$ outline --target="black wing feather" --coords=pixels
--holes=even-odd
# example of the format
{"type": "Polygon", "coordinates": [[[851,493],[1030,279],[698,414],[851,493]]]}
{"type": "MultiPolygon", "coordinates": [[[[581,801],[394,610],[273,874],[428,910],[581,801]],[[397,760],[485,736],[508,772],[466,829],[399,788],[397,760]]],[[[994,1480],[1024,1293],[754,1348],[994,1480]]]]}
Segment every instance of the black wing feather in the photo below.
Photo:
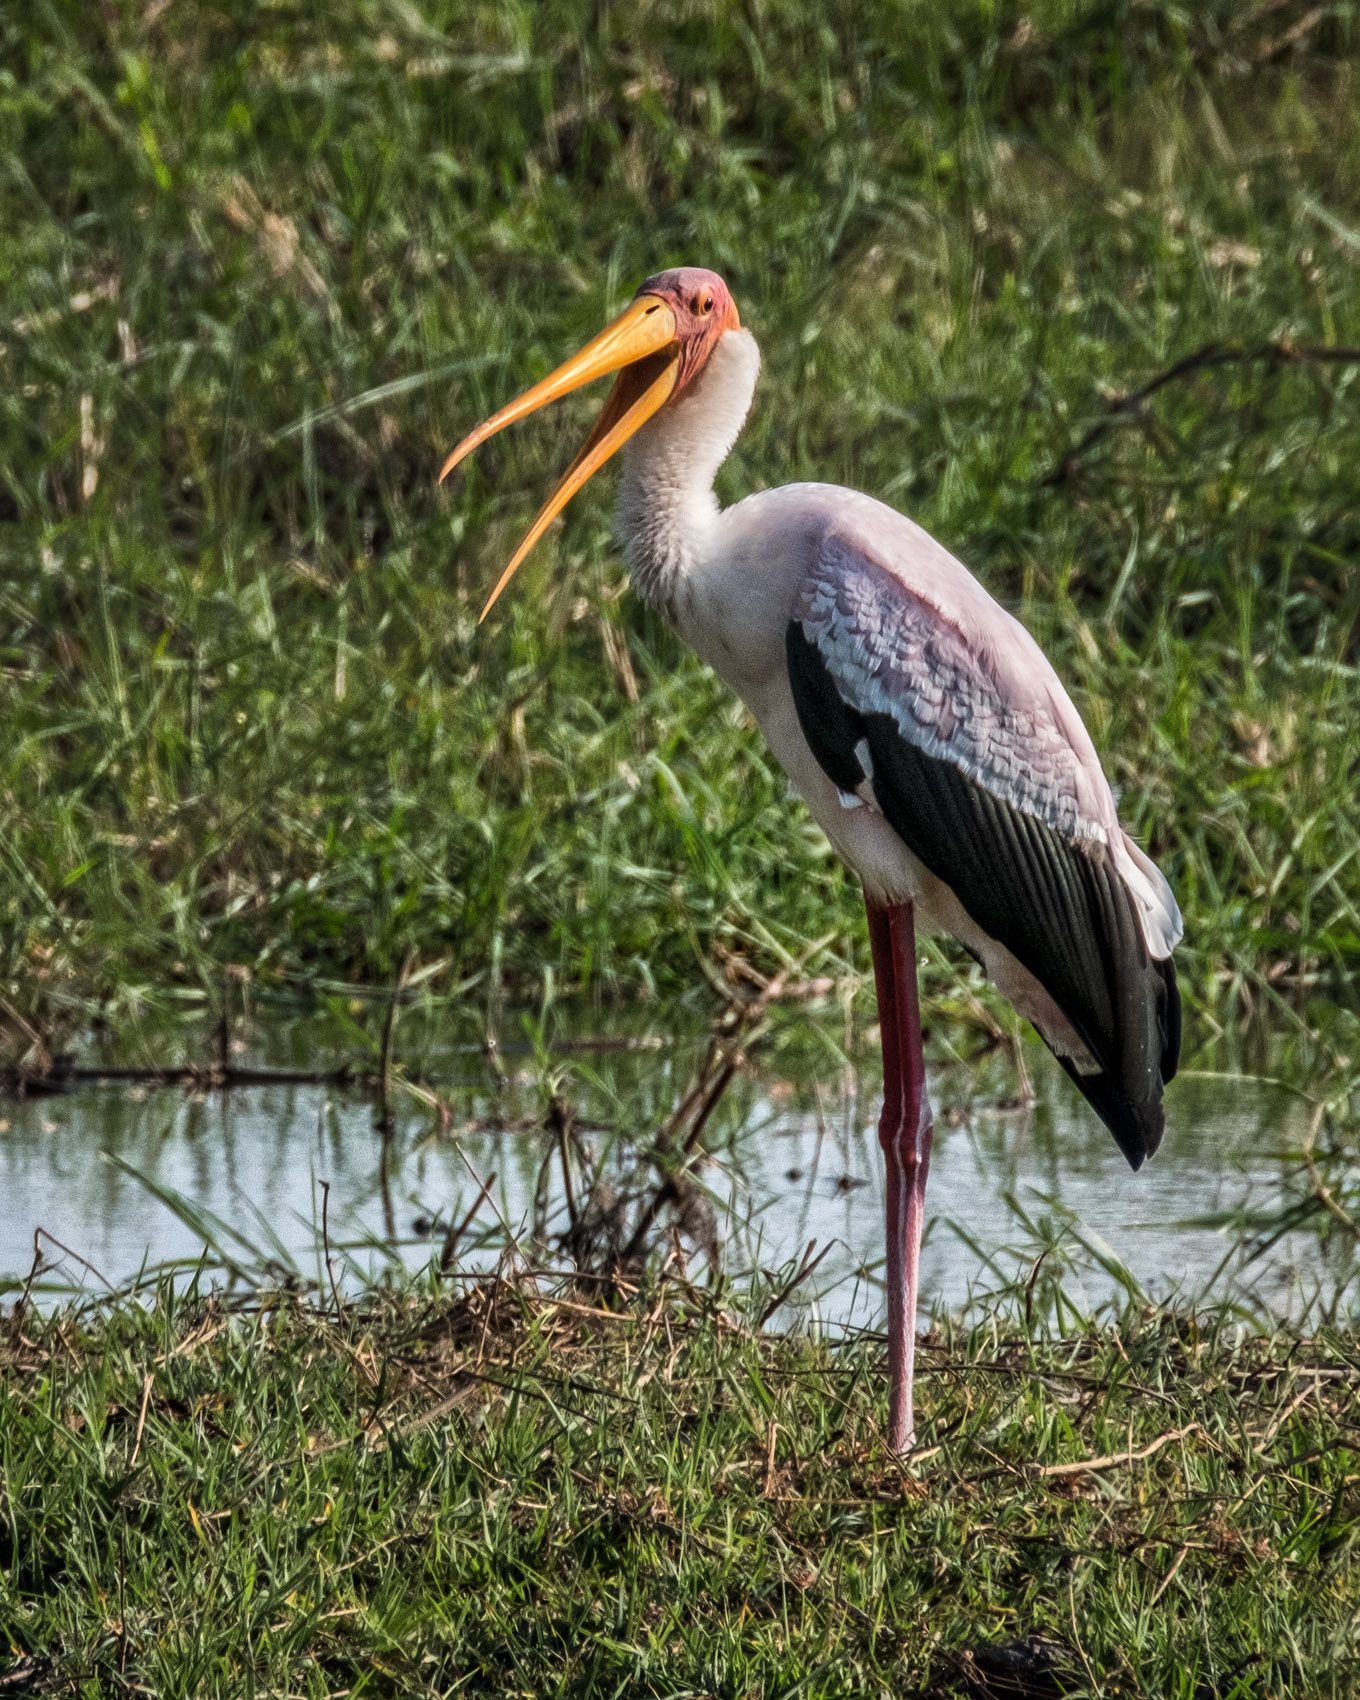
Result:
{"type": "Polygon", "coordinates": [[[867,746],[874,799],[885,818],[919,860],[952,889],[973,921],[1014,956],[1050,994],[1097,1064],[1098,1073],[1081,1073],[1064,1057],[1059,1060],[1114,1136],[1134,1169],[1157,1148],[1163,1134],[1162,1085],[1175,1074],[1180,1044],[1180,1004],[1172,963],[1150,959],[1130,895],[1104,846],[1082,846],[992,793],[946,759],[928,754],[906,737],[892,714],[861,711],[843,697],[819,648],[797,619],[787,627],[786,649],[793,696],[803,731],[820,766],[841,789],[853,792],[868,776],[855,751],[867,746]]]}

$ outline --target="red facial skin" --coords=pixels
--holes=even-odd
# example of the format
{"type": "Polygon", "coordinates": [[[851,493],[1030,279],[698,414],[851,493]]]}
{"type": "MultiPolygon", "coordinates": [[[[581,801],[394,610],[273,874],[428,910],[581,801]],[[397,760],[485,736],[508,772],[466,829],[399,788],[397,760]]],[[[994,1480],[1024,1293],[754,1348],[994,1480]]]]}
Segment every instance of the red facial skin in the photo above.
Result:
{"type": "Polygon", "coordinates": [[[722,278],[712,271],[698,267],[681,267],[654,275],[646,280],[637,291],[637,297],[656,297],[671,307],[676,323],[679,366],[673,397],[678,397],[702,368],[723,334],[740,326],[739,316],[731,294],[722,278]]]}

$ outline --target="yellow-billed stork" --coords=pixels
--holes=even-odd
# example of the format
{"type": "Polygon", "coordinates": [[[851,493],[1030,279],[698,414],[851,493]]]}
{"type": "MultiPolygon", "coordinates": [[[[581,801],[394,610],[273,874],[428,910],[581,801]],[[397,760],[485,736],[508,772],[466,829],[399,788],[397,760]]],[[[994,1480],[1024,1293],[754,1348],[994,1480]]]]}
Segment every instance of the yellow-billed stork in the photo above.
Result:
{"type": "Polygon", "coordinates": [[[755,389],[760,355],[721,277],[688,266],[649,277],[627,310],[571,359],[476,428],[446,459],[439,478],[499,429],[603,375],[619,374],[594,429],[502,572],[481,614],[483,618],[550,521],[616,450],[626,449],[617,520],[634,587],[741,696],[808,808],[865,888],[886,1087],[878,1134],[885,1154],[890,1393],[888,1444],[898,1452],[912,1445],[917,1274],[933,1120],[924,1080],[914,941],[915,923],[953,935],[1039,1033],[1137,1169],[1163,1137],[1162,1089],[1177,1069],[1181,1011],[1171,954],[1183,931],[1174,895],[1158,868],[1124,831],[1092,741],[1058,677],[1032,637],[943,546],[910,520],[872,497],[831,484],[801,483],[762,492],[720,509],[712,482],[744,423],[755,389]]]}

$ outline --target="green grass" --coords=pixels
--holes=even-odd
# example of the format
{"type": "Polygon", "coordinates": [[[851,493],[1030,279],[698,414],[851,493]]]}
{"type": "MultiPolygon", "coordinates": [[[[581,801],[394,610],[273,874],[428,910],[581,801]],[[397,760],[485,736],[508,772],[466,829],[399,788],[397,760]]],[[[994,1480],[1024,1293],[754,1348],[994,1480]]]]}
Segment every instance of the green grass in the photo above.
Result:
{"type": "Polygon", "coordinates": [[[334,1315],[260,1296],[236,1309],[162,1292],[157,1302],[14,1323],[0,1348],[0,1638],[35,1693],[663,1695],[1110,1695],[1186,1700],[1351,1696],[1360,1680],[1356,1388],[1355,1337],[1244,1339],[1213,1319],[1133,1312],[1063,1341],[993,1321],[937,1339],[924,1353],[921,1460],[901,1471],[881,1451],[881,1347],[754,1335],[739,1314],[677,1295],[612,1314],[501,1284],[453,1297],[418,1285],[334,1315]],[[968,1689],[962,1678],[999,1647],[1042,1637],[1055,1644],[1066,1686],[968,1689]]]}
{"type": "Polygon", "coordinates": [[[543,978],[603,995],[687,984],[720,941],[770,963],[829,937],[831,969],[864,960],[857,900],[728,696],[624,590],[603,491],[580,501],[482,632],[475,608],[585,409],[501,437],[443,494],[433,471],[462,430],[593,330],[651,269],[685,259],[723,269],[766,354],[757,408],[723,489],[815,476],[854,483],[905,507],[958,551],[1049,646],[1095,732],[1132,825],[1171,874],[1189,920],[1183,962],[1192,1048],[1257,1013],[1315,1030],[1352,991],[1360,951],[1359,650],[1360,366],[1277,353],[1360,344],[1360,42],[1352,6],[1127,3],[857,7],[844,23],[824,7],[357,0],[329,9],[34,0],[0,18],[0,973],[6,1046],[26,1048],[16,1015],[56,1040],[99,1008],[118,1027],[166,996],[216,999],[227,968],[266,988],[391,982],[405,963],[432,993],[488,998],[543,978]],[[1211,342],[1278,354],[1192,370],[1124,413],[1056,483],[1047,476],[1121,395],[1211,342]]]}
{"type": "MultiPolygon", "coordinates": [[[[581,343],[651,270],[686,260],[723,270],[766,357],[756,408],[722,491],[817,476],[860,486],[905,508],[963,557],[1054,654],[1120,789],[1126,818],[1170,874],[1185,909],[1189,1054],[1236,1067],[1256,1037],[1317,1107],[1316,1138],[1251,1232],[1306,1226],[1354,1243],[1360,784],[1360,27],[1352,3],[869,4],[388,0],[249,8],[202,0],[34,0],[0,9],[0,1062],[104,1031],[144,1059],[165,1054],[164,1015],[318,997],[353,1027],[347,994],[394,984],[473,1027],[527,994],[548,1037],[561,992],[693,1011],[733,954],[852,982],[866,962],[858,900],[728,695],[625,590],[604,485],[577,502],[481,632],[479,601],[589,414],[583,403],[497,439],[442,493],[433,472],[468,425],[581,343]]],[[[1061,1341],[995,1319],[952,1325],[929,1351],[920,1402],[931,1453],[904,1478],[880,1452],[881,1347],[765,1337],[685,1298],[606,1321],[502,1287],[458,1300],[410,1286],[326,1318],[296,1299],[177,1299],[0,1319],[0,1643],[52,1692],[942,1695],[989,1646],[1039,1634],[1063,1643],[1073,1692],[1196,1700],[1351,1695],[1360,1687],[1354,1334],[1239,1338],[1226,1319],[1133,1311],[1061,1341]]],[[[932,951],[926,985],[937,1053],[971,1050],[972,970],[932,951]]]]}

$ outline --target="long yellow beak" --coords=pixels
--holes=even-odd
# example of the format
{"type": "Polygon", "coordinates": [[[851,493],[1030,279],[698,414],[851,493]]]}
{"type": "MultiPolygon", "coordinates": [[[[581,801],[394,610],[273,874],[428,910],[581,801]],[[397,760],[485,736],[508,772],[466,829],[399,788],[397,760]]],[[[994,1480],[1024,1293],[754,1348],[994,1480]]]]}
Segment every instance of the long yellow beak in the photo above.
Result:
{"type": "Polygon", "coordinates": [[[674,389],[679,365],[675,316],[668,304],[658,297],[640,296],[613,322],[555,371],[475,428],[447,457],[439,473],[440,484],[465,456],[496,432],[596,379],[614,372],[620,373],[600,415],[581,450],[515,550],[482,609],[478,624],[484,621],[506,585],[556,515],[625,442],[665,403],[674,389]]]}

